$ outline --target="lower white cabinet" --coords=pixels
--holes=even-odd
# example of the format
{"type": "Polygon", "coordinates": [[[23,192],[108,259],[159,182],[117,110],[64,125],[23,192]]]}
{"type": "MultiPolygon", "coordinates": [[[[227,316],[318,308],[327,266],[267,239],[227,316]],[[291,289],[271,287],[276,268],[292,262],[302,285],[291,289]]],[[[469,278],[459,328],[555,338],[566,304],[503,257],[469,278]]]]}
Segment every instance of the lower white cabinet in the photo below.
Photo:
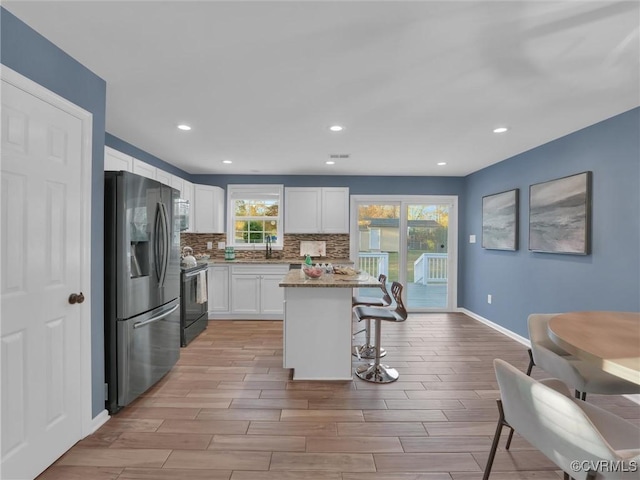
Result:
{"type": "Polygon", "coordinates": [[[282,319],[284,311],[284,289],[278,285],[289,270],[289,264],[235,264],[231,265],[213,265],[209,267],[209,313],[211,318],[245,319],[282,319]]]}
{"type": "Polygon", "coordinates": [[[229,283],[229,267],[226,265],[210,265],[208,271],[208,309],[209,315],[213,315],[218,314],[230,312],[229,303],[230,294],[229,283]]]}

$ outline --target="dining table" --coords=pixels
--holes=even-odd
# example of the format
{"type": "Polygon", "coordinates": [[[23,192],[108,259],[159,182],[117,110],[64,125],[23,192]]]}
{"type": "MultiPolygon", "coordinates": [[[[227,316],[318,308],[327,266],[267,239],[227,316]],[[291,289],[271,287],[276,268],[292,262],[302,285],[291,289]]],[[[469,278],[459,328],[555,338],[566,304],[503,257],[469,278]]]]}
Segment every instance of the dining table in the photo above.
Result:
{"type": "Polygon", "coordinates": [[[571,354],[581,359],[598,365],[604,371],[634,383],[640,385],[640,312],[596,311],[577,311],[559,314],[551,318],[548,324],[548,332],[552,341],[571,354]]]}

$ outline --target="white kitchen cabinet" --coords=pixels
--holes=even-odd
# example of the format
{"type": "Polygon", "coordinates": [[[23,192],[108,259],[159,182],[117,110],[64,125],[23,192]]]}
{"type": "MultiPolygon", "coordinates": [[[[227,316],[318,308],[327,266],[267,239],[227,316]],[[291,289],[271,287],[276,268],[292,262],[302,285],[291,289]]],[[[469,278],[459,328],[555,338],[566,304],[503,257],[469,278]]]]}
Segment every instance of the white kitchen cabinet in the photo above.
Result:
{"type": "Polygon", "coordinates": [[[186,232],[192,232],[194,228],[195,203],[194,196],[194,184],[186,180],[183,180],[183,188],[181,191],[181,198],[189,202],[189,218],[188,227],[186,232]]]}
{"type": "Polygon", "coordinates": [[[157,172],[157,168],[138,159],[133,158],[133,163],[132,172],[139,175],[152,179],[156,179],[157,172]]]}
{"type": "Polygon", "coordinates": [[[185,180],[180,177],[177,176],[172,174],[168,174],[170,175],[170,182],[169,184],[171,187],[180,191],[180,198],[184,198],[182,195],[184,188],[184,184],[185,180]]]}
{"type": "Polygon", "coordinates": [[[283,314],[284,290],[278,286],[288,271],[289,264],[236,264],[230,266],[229,282],[230,286],[230,313],[229,318],[260,319],[281,319],[283,314]]]}
{"type": "Polygon", "coordinates": [[[171,186],[172,179],[171,181],[171,179],[172,175],[169,173],[165,171],[158,168],[156,168],[156,175],[155,179],[165,185],[171,186]]]}
{"type": "Polygon", "coordinates": [[[133,158],[130,156],[116,150],[110,147],[105,146],[104,161],[104,171],[126,171],[131,172],[133,167],[133,158]]]}
{"type": "Polygon", "coordinates": [[[262,274],[260,280],[260,312],[264,314],[283,314],[284,289],[279,286],[286,272],[282,273],[276,274],[262,274]]]}
{"type": "Polygon", "coordinates": [[[224,198],[225,194],[223,189],[217,186],[201,185],[196,184],[194,187],[194,205],[192,209],[193,216],[192,231],[196,233],[225,233],[224,222],[224,208],[225,202],[224,198]]]}
{"type": "Polygon", "coordinates": [[[285,233],[349,233],[349,187],[287,187],[285,191],[285,222],[284,227],[285,233]]]}
{"type": "Polygon", "coordinates": [[[208,310],[210,315],[225,313],[230,312],[229,303],[230,296],[229,281],[229,267],[226,265],[210,265],[208,271],[208,310]]]}
{"type": "Polygon", "coordinates": [[[231,274],[231,312],[237,314],[260,314],[260,276],[249,274],[231,274]]]}

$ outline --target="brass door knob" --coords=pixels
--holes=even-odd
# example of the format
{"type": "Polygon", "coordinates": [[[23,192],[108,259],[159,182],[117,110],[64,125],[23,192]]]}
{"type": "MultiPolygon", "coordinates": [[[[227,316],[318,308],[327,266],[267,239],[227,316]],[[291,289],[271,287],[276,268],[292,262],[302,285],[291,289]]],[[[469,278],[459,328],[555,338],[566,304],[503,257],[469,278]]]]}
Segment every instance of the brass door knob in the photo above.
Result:
{"type": "Polygon", "coordinates": [[[76,304],[76,303],[80,304],[84,302],[85,298],[82,292],[78,294],[73,293],[69,295],[68,302],[71,304],[76,304]]]}

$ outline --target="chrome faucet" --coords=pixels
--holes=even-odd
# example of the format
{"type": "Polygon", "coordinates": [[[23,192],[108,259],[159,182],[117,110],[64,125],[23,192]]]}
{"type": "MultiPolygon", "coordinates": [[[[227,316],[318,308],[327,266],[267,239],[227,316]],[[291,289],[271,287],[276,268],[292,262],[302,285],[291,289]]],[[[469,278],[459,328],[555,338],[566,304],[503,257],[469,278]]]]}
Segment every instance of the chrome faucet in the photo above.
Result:
{"type": "Polygon", "coordinates": [[[265,258],[270,259],[272,256],[272,240],[270,235],[266,235],[268,236],[265,236],[265,243],[266,247],[265,258]]]}

